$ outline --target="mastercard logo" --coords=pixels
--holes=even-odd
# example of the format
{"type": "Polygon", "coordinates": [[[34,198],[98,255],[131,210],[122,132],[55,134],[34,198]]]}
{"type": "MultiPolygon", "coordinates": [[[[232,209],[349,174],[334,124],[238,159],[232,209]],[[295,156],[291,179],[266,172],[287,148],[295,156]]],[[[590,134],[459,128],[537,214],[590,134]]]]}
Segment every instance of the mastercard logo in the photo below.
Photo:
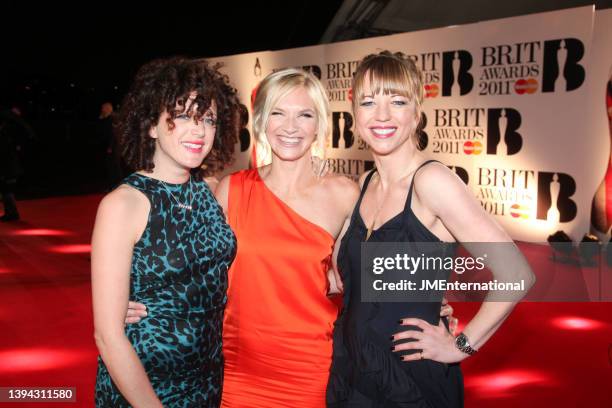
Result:
{"type": "Polygon", "coordinates": [[[352,89],[351,87],[348,91],[348,100],[352,102],[353,92],[352,93],[352,89]]]}
{"type": "Polygon", "coordinates": [[[518,204],[513,204],[510,208],[510,214],[513,218],[517,218],[526,219],[530,216],[528,214],[529,208],[526,206],[522,206],[518,204]]]}
{"type": "Polygon", "coordinates": [[[430,98],[437,97],[439,93],[439,88],[437,84],[427,84],[425,85],[424,86],[425,96],[426,98],[430,98]]]}
{"type": "Polygon", "coordinates": [[[538,81],[532,77],[527,79],[519,79],[514,83],[515,92],[520,95],[525,94],[531,94],[535,93],[538,89],[538,81]]]}
{"type": "Polygon", "coordinates": [[[478,141],[465,141],[463,145],[463,150],[466,155],[478,155],[482,153],[482,143],[478,141]]]}

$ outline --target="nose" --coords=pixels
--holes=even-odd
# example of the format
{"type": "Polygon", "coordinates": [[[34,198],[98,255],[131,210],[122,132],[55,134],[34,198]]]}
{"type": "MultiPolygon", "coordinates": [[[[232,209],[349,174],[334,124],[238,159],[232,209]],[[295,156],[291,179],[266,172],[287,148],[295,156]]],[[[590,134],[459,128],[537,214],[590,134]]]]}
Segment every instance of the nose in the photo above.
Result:
{"type": "Polygon", "coordinates": [[[191,123],[191,134],[195,136],[202,137],[204,134],[204,124],[203,119],[196,122],[194,119],[191,123]]]}
{"type": "Polygon", "coordinates": [[[286,119],[283,122],[283,128],[282,126],[283,131],[287,133],[288,134],[292,134],[296,132],[297,132],[297,128],[296,124],[297,118],[292,115],[287,115],[286,119]]]}
{"type": "Polygon", "coordinates": [[[376,109],[375,113],[376,115],[376,119],[380,121],[388,121],[390,118],[390,108],[388,104],[386,103],[380,103],[376,105],[376,109]]]}

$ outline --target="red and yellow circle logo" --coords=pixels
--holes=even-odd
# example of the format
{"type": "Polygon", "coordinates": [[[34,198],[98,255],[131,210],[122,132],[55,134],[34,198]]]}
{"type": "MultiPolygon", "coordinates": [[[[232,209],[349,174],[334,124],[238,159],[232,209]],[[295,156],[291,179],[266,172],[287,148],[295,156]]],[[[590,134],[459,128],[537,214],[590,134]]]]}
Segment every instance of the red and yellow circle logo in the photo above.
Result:
{"type": "Polygon", "coordinates": [[[463,145],[463,150],[466,155],[478,155],[482,153],[482,143],[478,141],[465,141],[463,145]]]}
{"type": "Polygon", "coordinates": [[[435,84],[428,84],[424,85],[425,97],[428,98],[432,98],[437,97],[439,93],[439,89],[438,85],[434,83],[435,84]]]}
{"type": "Polygon", "coordinates": [[[527,79],[519,79],[515,82],[514,87],[516,93],[520,95],[525,94],[531,94],[535,93],[538,89],[538,81],[532,77],[527,79]]]}
{"type": "Polygon", "coordinates": [[[529,209],[526,205],[513,204],[510,208],[510,215],[514,218],[526,219],[529,217],[528,213],[529,209]]]}

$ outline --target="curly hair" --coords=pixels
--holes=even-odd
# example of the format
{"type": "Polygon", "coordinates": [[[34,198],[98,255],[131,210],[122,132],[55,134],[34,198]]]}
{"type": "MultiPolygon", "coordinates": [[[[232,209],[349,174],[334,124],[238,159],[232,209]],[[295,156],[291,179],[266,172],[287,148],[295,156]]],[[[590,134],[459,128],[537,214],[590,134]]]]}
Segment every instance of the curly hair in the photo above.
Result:
{"type": "MultiPolygon", "coordinates": [[[[393,52],[384,50],[378,53],[368,55],[361,60],[353,76],[352,85],[353,98],[352,103],[353,112],[356,112],[359,104],[364,95],[364,86],[367,77],[371,89],[374,94],[381,92],[385,94],[397,93],[405,96],[414,103],[417,116],[421,119],[421,113],[424,94],[424,89],[422,73],[413,60],[401,52],[393,52]]],[[[417,132],[416,145],[421,149],[427,144],[417,132]]],[[[422,128],[422,123],[418,123],[417,129],[422,128]]]]}
{"type": "Polygon", "coordinates": [[[121,147],[121,152],[126,164],[133,170],[141,170],[150,172],[154,169],[153,157],[157,141],[149,136],[150,129],[157,125],[163,112],[168,112],[167,122],[170,129],[174,128],[174,118],[184,111],[186,103],[197,104],[197,111],[193,114],[198,121],[204,117],[214,99],[217,107],[217,125],[212,149],[205,159],[201,167],[192,170],[192,175],[198,179],[205,177],[223,169],[233,161],[233,155],[239,128],[239,102],[235,90],[229,83],[228,77],[219,72],[219,64],[212,66],[205,61],[178,57],[159,59],[147,63],[139,69],[131,86],[123,101],[114,127],[121,147]],[[190,94],[195,91],[197,95],[192,102],[188,102],[190,94]]]}

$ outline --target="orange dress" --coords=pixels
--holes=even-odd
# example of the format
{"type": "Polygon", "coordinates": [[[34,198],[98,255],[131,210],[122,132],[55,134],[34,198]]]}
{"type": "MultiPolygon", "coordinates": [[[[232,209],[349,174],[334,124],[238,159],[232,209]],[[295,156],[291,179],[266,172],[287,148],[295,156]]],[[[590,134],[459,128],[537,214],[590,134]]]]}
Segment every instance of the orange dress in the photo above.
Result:
{"type": "Polygon", "coordinates": [[[328,288],[327,273],[335,240],[327,231],[299,215],[267,188],[256,169],[234,173],[230,180],[228,211],[229,223],[236,235],[238,243],[237,254],[229,273],[228,299],[225,312],[223,331],[223,350],[225,361],[222,406],[226,408],[243,407],[325,407],[325,393],[331,361],[333,324],[337,316],[338,306],[326,296],[328,288]]]}

